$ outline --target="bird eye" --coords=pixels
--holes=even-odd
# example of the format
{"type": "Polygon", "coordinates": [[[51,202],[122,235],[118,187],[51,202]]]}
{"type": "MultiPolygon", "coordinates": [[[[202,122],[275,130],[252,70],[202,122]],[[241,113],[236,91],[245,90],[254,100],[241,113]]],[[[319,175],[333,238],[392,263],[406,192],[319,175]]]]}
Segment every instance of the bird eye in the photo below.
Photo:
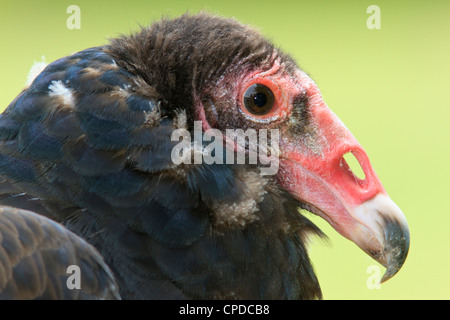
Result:
{"type": "Polygon", "coordinates": [[[257,83],[247,88],[244,94],[243,99],[244,105],[247,110],[251,113],[255,115],[262,115],[266,114],[271,111],[275,104],[275,98],[273,93],[267,86],[257,83]]]}

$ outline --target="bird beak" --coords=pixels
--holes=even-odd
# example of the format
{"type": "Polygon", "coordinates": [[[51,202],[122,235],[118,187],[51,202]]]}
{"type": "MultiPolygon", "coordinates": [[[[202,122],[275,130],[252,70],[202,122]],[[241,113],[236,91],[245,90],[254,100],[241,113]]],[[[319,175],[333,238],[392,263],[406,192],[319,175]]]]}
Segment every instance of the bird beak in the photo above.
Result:
{"type": "Polygon", "coordinates": [[[296,137],[288,133],[282,134],[280,143],[281,153],[277,178],[280,184],[288,190],[304,204],[304,209],[323,217],[336,230],[342,235],[352,241],[377,261],[387,268],[381,282],[386,281],[397,273],[404,263],[409,249],[409,229],[405,218],[401,210],[388,196],[370,163],[367,154],[343,123],[327,106],[314,82],[306,76],[301,83],[306,83],[305,90],[307,94],[310,116],[308,125],[301,129],[306,133],[296,137]],[[363,179],[356,177],[343,157],[348,153],[352,153],[358,161],[365,175],[363,179]]]}

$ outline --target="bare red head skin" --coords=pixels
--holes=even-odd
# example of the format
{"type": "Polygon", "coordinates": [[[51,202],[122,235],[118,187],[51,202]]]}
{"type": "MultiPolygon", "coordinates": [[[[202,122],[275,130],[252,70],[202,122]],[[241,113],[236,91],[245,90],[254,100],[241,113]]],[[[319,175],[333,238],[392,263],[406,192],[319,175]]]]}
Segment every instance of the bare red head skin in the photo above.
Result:
{"type": "Polygon", "coordinates": [[[210,92],[197,100],[196,118],[202,121],[203,129],[217,128],[223,130],[230,128],[280,129],[279,171],[276,175],[277,182],[303,203],[303,208],[324,218],[340,234],[352,241],[386,268],[382,281],[386,281],[398,272],[405,260],[409,249],[409,232],[406,220],[402,212],[387,194],[369,161],[367,154],[355,138],[342,122],[326,105],[316,84],[311,78],[298,68],[286,68],[280,58],[275,58],[272,62],[271,67],[263,70],[245,70],[237,77],[224,76],[210,92]],[[243,97],[247,89],[254,84],[264,85],[273,93],[274,101],[269,111],[261,115],[255,114],[244,105],[243,97]],[[352,153],[358,161],[365,175],[364,179],[357,178],[343,157],[348,153],[352,153]]]}

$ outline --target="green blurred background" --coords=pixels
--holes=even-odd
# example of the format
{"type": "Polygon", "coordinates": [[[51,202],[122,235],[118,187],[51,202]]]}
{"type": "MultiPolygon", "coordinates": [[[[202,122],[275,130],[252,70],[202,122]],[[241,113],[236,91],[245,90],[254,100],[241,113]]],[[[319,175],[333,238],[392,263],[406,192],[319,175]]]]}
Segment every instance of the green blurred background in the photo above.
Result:
{"type": "Polygon", "coordinates": [[[409,222],[411,234],[411,246],[408,260],[398,275],[377,289],[369,285],[373,266],[379,266],[352,243],[338,235],[328,224],[316,217],[311,217],[331,239],[328,244],[320,240],[312,240],[310,252],[326,299],[450,299],[450,257],[448,244],[450,240],[449,182],[450,178],[450,80],[450,1],[383,1],[379,0],[337,1],[196,1],[71,1],[0,0],[0,112],[8,105],[23,87],[27,74],[34,61],[41,61],[43,55],[48,63],[81,49],[106,43],[108,38],[138,30],[140,25],[146,25],[163,16],[175,16],[187,11],[196,12],[203,10],[238,19],[257,27],[275,43],[293,56],[318,84],[328,105],[344,122],[367,151],[373,165],[390,196],[403,210],[409,222]],[[81,29],[69,30],[66,25],[68,5],[77,4],[81,10],[81,29]],[[365,23],[370,16],[365,9],[374,3],[381,8],[381,29],[369,30],[365,23]]]}

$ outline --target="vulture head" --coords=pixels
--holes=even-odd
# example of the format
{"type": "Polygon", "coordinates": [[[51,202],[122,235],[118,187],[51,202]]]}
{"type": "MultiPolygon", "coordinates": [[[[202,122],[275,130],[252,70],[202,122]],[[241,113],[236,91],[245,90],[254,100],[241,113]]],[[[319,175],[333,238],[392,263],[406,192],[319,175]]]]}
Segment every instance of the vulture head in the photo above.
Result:
{"type": "MultiPolygon", "coordinates": [[[[255,30],[234,20],[201,13],[159,21],[135,34],[112,39],[108,45],[85,50],[50,64],[11,104],[2,116],[0,175],[16,193],[41,201],[41,213],[54,218],[95,246],[115,273],[123,297],[308,298],[320,297],[320,291],[304,247],[307,234],[320,232],[298,209],[304,209],[322,217],[340,234],[354,243],[386,268],[382,282],[394,276],[404,264],[409,248],[409,231],[403,212],[389,197],[369,161],[367,154],[352,134],[325,103],[316,84],[294,61],[255,30]],[[223,146],[223,157],[215,150],[216,163],[192,162],[173,163],[173,149],[180,140],[174,141],[172,134],[177,129],[195,137],[195,130],[205,133],[214,132],[214,146],[223,146]],[[267,140],[231,139],[229,132],[253,132],[268,132],[267,140]],[[343,157],[350,153],[358,160],[365,177],[361,178],[354,174],[343,157]],[[225,155],[230,150],[245,153],[245,163],[238,163],[225,155]],[[255,164],[248,162],[252,150],[263,150],[255,164]],[[262,174],[267,167],[276,168],[268,174],[262,174]]],[[[184,152],[193,151],[183,160],[193,160],[196,152],[205,155],[205,142],[185,144],[184,152]]],[[[1,203],[27,208],[23,205],[5,201],[1,203]]]]}
{"type": "Polygon", "coordinates": [[[315,82],[299,68],[293,59],[269,42],[257,31],[236,21],[205,14],[200,14],[157,23],[135,36],[114,40],[112,45],[119,59],[127,62],[124,66],[142,76],[147,82],[156,84],[156,89],[164,98],[164,109],[169,111],[186,110],[189,121],[189,129],[193,130],[193,121],[201,121],[203,130],[220,129],[226,137],[226,129],[278,129],[280,134],[279,157],[279,170],[275,176],[278,184],[300,202],[301,207],[324,218],[339,233],[352,241],[368,254],[387,268],[383,280],[387,280],[397,272],[405,261],[409,246],[409,231],[404,215],[397,205],[390,199],[371,165],[367,154],[352,134],[325,103],[315,82]],[[353,153],[361,166],[366,178],[361,179],[352,172],[344,158],[347,153],[353,153]]]}

